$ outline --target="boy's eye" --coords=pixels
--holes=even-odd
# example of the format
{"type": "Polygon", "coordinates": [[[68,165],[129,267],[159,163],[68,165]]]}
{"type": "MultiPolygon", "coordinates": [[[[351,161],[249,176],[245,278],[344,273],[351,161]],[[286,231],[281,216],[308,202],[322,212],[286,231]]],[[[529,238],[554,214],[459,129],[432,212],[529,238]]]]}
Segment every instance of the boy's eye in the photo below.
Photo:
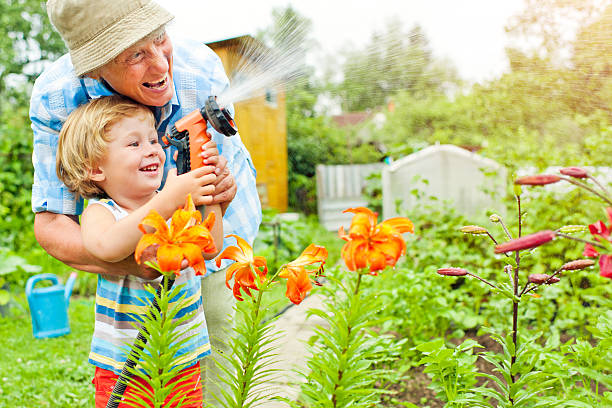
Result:
{"type": "Polygon", "coordinates": [[[153,138],[155,139],[151,139],[150,142],[153,146],[154,145],[158,143],[158,142],[157,138],[153,138]]]}
{"type": "Polygon", "coordinates": [[[136,141],[132,142],[129,145],[129,146],[134,147],[138,147],[139,145],[140,144],[136,141]]]}

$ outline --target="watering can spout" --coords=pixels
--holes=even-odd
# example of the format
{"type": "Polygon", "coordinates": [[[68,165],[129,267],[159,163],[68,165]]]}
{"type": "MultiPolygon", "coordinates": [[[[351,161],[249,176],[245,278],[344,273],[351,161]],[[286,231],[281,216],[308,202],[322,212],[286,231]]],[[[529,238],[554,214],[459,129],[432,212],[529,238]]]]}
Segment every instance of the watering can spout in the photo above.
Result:
{"type": "Polygon", "coordinates": [[[65,300],[66,308],[68,308],[69,302],[75,282],[77,276],[77,272],[72,272],[66,282],[64,292],[64,296],[65,300]]]}

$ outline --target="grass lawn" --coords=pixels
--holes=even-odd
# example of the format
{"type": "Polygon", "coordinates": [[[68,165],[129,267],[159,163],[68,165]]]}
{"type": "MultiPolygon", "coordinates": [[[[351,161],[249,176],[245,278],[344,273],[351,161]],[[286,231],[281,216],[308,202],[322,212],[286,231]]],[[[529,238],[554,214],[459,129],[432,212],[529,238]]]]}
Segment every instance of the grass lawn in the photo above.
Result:
{"type": "Polygon", "coordinates": [[[19,303],[23,305],[23,309],[14,308],[11,317],[0,317],[0,336],[3,356],[0,360],[0,407],[22,408],[41,407],[94,407],[94,389],[91,383],[94,369],[87,361],[94,322],[94,298],[72,298],[69,310],[71,333],[62,337],[46,339],[35,339],[32,333],[30,315],[23,299],[19,299],[19,303]]]}
{"type": "MultiPolygon", "coordinates": [[[[0,359],[0,408],[63,407],[94,407],[94,389],[92,383],[94,368],[87,361],[94,324],[94,298],[72,298],[69,310],[71,333],[62,337],[46,339],[37,339],[33,337],[30,315],[24,295],[17,299],[19,306],[13,308],[10,317],[0,317],[0,343],[3,347],[2,353],[4,358],[0,359]]],[[[284,295],[284,285],[276,285],[269,294],[269,301],[275,304],[266,313],[266,317],[271,317],[289,304],[284,295]]]]}

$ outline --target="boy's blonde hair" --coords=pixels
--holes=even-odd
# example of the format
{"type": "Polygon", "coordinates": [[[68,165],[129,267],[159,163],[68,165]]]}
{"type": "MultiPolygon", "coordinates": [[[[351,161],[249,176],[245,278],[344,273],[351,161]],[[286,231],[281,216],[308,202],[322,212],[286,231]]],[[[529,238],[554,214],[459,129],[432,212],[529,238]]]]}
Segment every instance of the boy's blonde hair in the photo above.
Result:
{"type": "Polygon", "coordinates": [[[111,140],[108,134],[109,129],[121,119],[140,115],[155,128],[155,119],[150,109],[145,106],[123,97],[115,95],[99,98],[79,107],[69,115],[60,132],[56,160],[56,171],[59,178],[68,188],[75,195],[85,198],[101,197],[105,195],[104,191],[91,179],[91,172],[100,164],[108,150],[108,144],[111,140]]]}

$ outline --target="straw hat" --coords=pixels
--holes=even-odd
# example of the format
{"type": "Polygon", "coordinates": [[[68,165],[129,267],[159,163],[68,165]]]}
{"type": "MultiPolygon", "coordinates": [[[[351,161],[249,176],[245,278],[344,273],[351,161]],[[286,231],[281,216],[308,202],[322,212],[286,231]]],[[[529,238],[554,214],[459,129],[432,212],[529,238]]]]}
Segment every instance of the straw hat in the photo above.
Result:
{"type": "Polygon", "coordinates": [[[171,14],[151,0],[47,0],[47,10],[50,20],[62,37],[68,47],[76,75],[80,76],[104,65],[125,50],[173,19],[171,14]]]}

